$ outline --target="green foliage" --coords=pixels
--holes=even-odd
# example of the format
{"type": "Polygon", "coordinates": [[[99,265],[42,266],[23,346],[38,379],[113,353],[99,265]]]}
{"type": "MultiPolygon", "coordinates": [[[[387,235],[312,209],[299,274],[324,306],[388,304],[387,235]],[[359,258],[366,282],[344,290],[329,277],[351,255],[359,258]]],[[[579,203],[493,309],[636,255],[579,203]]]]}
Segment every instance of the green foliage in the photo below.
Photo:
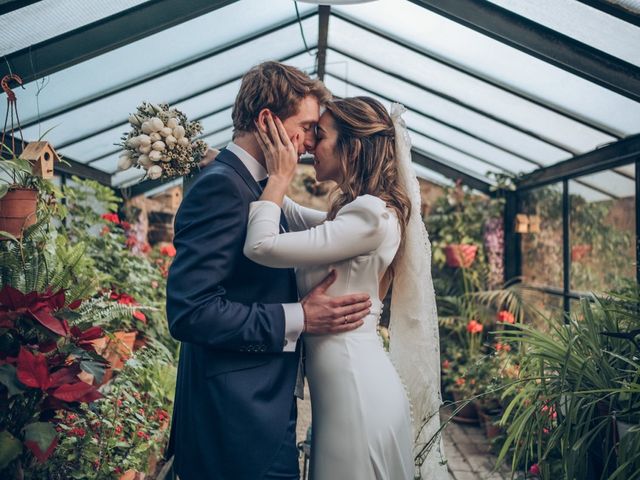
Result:
{"type": "Polygon", "coordinates": [[[638,478],[640,474],[640,372],[639,353],[640,339],[639,294],[636,285],[620,293],[581,300],[580,310],[568,318],[548,318],[549,332],[543,332],[524,324],[499,334],[504,340],[520,343],[522,355],[521,382],[511,387],[504,395],[514,395],[501,420],[508,434],[500,455],[501,460],[511,451],[513,468],[538,462],[543,479],[558,477],[569,480],[638,478]],[[619,429],[621,421],[634,426],[622,437],[619,429]]]}
{"type": "Polygon", "coordinates": [[[169,410],[173,400],[176,373],[173,364],[173,354],[160,343],[152,342],[145,347],[137,351],[114,380],[103,388],[105,397],[88,407],[82,407],[75,413],[61,413],[57,418],[61,442],[54,455],[47,463],[36,469],[32,469],[24,478],[31,480],[81,479],[86,480],[116,480],[125,472],[130,469],[151,474],[149,462],[151,456],[160,457],[168,439],[169,410]]]}

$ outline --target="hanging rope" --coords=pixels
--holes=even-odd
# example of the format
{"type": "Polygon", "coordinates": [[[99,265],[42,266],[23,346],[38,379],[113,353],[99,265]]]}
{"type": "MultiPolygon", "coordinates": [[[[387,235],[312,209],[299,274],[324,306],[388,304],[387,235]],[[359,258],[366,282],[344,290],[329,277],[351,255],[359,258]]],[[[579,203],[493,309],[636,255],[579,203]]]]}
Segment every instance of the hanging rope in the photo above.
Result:
{"type": "MultiPolygon", "coordinates": [[[[1,87],[7,96],[7,109],[2,134],[2,138],[0,144],[3,151],[5,148],[5,139],[7,131],[7,126],[10,115],[11,119],[10,131],[11,135],[11,146],[12,154],[15,154],[16,150],[15,143],[15,133],[16,125],[20,134],[21,146],[22,151],[24,148],[24,140],[17,109],[17,99],[15,94],[9,85],[10,80],[15,80],[24,89],[22,77],[12,73],[4,76],[0,82],[1,87]],[[15,123],[14,120],[14,114],[15,116],[15,123]]],[[[2,152],[0,152],[0,157],[2,157],[2,152]]]]}

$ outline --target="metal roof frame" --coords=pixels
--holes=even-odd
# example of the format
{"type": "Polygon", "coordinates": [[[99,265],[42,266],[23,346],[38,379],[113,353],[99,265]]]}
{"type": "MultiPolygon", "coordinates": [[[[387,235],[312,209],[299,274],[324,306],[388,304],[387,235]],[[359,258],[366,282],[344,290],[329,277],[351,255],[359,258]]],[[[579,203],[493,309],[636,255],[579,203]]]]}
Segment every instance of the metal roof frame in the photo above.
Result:
{"type": "Polygon", "coordinates": [[[472,0],[410,0],[414,3],[510,46],[640,103],[640,68],[632,64],[615,57],[489,2],[472,0]]]}
{"type": "Polygon", "coordinates": [[[231,4],[238,0],[189,0],[189,8],[185,8],[183,0],[156,0],[146,2],[95,22],[10,54],[5,57],[6,61],[0,64],[0,77],[9,73],[8,62],[13,72],[19,72],[25,84],[87,60],[176,25],[231,4]]]}

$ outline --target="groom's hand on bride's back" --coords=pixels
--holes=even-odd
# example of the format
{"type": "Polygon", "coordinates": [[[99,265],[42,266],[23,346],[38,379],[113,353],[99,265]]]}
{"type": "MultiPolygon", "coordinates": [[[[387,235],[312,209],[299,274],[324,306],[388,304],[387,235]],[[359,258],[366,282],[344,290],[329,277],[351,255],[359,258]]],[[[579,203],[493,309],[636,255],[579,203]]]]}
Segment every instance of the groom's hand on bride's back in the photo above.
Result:
{"type": "Polygon", "coordinates": [[[364,319],[370,312],[371,303],[369,295],[365,293],[344,295],[339,297],[331,297],[325,292],[336,279],[336,272],[332,271],[329,275],[304,297],[301,302],[303,308],[305,325],[304,332],[310,334],[330,334],[351,331],[363,325],[364,319]]]}

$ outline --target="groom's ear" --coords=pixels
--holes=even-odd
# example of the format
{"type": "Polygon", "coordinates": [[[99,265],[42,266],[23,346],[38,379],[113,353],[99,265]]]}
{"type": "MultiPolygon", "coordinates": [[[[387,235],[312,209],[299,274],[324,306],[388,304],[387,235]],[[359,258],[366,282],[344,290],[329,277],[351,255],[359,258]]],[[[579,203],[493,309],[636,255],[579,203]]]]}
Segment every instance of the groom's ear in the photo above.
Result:
{"type": "Polygon", "coordinates": [[[266,119],[269,114],[271,114],[270,110],[266,108],[264,108],[259,112],[257,120],[259,128],[265,131],[267,130],[266,119]]]}

